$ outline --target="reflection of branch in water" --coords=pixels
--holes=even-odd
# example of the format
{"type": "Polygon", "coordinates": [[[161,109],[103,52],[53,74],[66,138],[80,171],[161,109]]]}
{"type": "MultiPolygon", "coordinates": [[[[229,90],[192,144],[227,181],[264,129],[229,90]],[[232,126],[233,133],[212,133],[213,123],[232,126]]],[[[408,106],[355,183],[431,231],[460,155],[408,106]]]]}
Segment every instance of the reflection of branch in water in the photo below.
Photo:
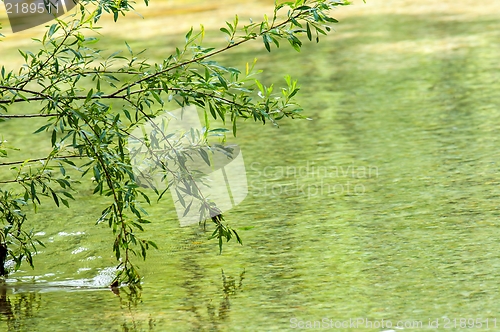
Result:
{"type": "Polygon", "coordinates": [[[7,317],[7,320],[11,320],[14,316],[13,311],[12,313],[12,308],[10,300],[7,296],[7,288],[5,287],[5,283],[3,280],[0,285],[0,314],[7,317]]]}
{"type": "Polygon", "coordinates": [[[41,304],[41,294],[37,292],[29,292],[16,294],[9,297],[8,293],[9,289],[5,281],[0,281],[0,321],[7,320],[8,331],[14,331],[25,330],[25,324],[28,320],[26,318],[33,317],[35,311],[39,311],[41,304]]]}
{"type": "Polygon", "coordinates": [[[218,306],[211,298],[206,303],[205,287],[207,287],[205,280],[210,279],[203,265],[198,264],[197,259],[198,256],[191,252],[181,258],[181,266],[183,271],[184,281],[182,285],[187,295],[182,300],[182,304],[177,310],[190,316],[191,330],[196,331],[207,330],[215,332],[223,329],[222,323],[228,319],[230,312],[230,299],[242,288],[245,270],[240,273],[239,279],[227,275],[221,270],[222,287],[215,294],[210,290],[211,296],[221,300],[218,306]],[[205,307],[208,315],[204,315],[204,309],[205,307]]]}
{"type": "Polygon", "coordinates": [[[224,321],[228,318],[230,310],[230,297],[236,294],[236,291],[242,289],[245,272],[245,269],[240,273],[238,285],[236,285],[236,280],[230,276],[226,276],[222,269],[222,286],[223,298],[220,303],[217,318],[215,315],[215,309],[211,301],[207,306],[208,314],[213,323],[218,319],[220,321],[224,321]]]}
{"type": "MultiPolygon", "coordinates": [[[[119,287],[118,284],[112,284],[111,291],[119,298],[120,306],[120,310],[128,312],[128,315],[124,315],[124,321],[121,326],[123,331],[130,332],[145,331],[144,326],[146,320],[142,318],[137,319],[135,314],[138,310],[137,311],[137,307],[142,301],[141,296],[142,292],[135,287],[119,287]]],[[[147,322],[148,331],[154,331],[156,326],[156,322],[150,313],[147,322]]]]}
{"type": "Polygon", "coordinates": [[[125,304],[130,305],[137,306],[141,299],[141,291],[131,286],[127,287],[120,287],[117,283],[113,283],[110,287],[111,291],[117,296],[119,297],[121,306],[125,303],[125,304]],[[122,294],[121,292],[125,293],[126,297],[126,300],[123,299],[122,294]]]}
{"type": "MultiPolygon", "coordinates": [[[[120,288],[118,285],[113,283],[111,286],[111,290],[115,295],[119,297],[120,307],[122,310],[126,308],[131,318],[131,322],[124,321],[122,325],[123,331],[143,331],[142,327],[139,327],[136,320],[134,316],[134,311],[139,303],[141,302],[141,291],[134,287],[124,287],[120,288]],[[122,295],[125,294],[125,297],[122,295]]],[[[148,322],[150,332],[153,331],[154,325],[154,321],[150,315],[148,322]]]]}

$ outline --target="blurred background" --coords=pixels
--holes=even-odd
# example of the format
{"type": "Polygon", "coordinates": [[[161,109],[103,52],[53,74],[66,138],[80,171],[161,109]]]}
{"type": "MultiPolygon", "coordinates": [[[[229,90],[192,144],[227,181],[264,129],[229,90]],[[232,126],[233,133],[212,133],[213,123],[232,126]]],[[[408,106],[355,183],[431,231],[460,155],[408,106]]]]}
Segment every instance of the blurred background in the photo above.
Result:
{"type": "MultiPolygon", "coordinates": [[[[439,319],[439,328],[466,329],[480,319],[485,329],[495,330],[500,298],[498,287],[500,260],[498,205],[500,192],[499,107],[500,2],[493,0],[394,1],[369,0],[338,9],[331,15],[341,21],[320,43],[306,42],[300,53],[285,45],[269,54],[258,40],[213,59],[242,70],[257,57],[257,68],[264,70],[260,77],[264,83],[282,85],[287,74],[300,81],[299,101],[310,120],[284,120],[279,128],[242,121],[235,140],[244,154],[249,190],[248,198],[226,214],[226,219],[242,236],[243,246],[229,242],[220,256],[216,241],[207,240],[210,234],[197,226],[180,228],[171,198],[149,208],[152,222],[145,233],[160,245],[140,266],[144,281],[141,301],[130,301],[123,293],[117,296],[106,288],[113,275],[112,234],[106,225],[94,225],[107,200],[91,196],[92,189],[84,190],[70,209],[56,209],[48,204],[30,218],[34,230],[46,245],[35,258],[35,270],[25,266],[11,275],[0,291],[0,331],[287,331],[309,324],[364,318],[363,324],[341,330],[389,331],[400,321],[405,329],[428,328],[428,321],[439,319]]],[[[191,26],[203,24],[208,31],[205,46],[221,47],[225,44],[224,34],[217,30],[238,14],[242,23],[272,14],[273,1],[182,1],[168,0],[136,5],[137,14],[131,13],[114,23],[111,16],[100,20],[100,46],[105,52],[126,51],[125,40],[152,62],[163,60],[184,42],[184,36],[191,26]]],[[[40,38],[46,30],[43,26],[11,34],[4,8],[0,8],[3,38],[0,44],[0,64],[14,70],[24,63],[17,49],[37,50],[32,38],[40,38]]],[[[31,134],[45,122],[33,119],[33,129],[12,120],[0,123],[0,137],[21,148],[17,156],[37,156],[49,148],[50,140],[31,134]]]]}

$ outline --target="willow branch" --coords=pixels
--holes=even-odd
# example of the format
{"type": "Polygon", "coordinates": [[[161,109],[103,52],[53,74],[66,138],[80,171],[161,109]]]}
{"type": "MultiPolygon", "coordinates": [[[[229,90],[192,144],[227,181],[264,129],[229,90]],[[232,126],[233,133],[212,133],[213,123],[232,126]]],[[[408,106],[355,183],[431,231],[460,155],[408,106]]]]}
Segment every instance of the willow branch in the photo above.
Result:
{"type": "Polygon", "coordinates": [[[22,161],[14,161],[10,162],[0,163],[0,167],[5,166],[17,165],[19,164],[36,162],[50,160],[48,159],[52,159],[56,160],[59,159],[78,158],[82,158],[82,156],[78,155],[69,155],[65,156],[58,156],[50,158],[47,157],[43,158],[30,159],[22,161]]]}

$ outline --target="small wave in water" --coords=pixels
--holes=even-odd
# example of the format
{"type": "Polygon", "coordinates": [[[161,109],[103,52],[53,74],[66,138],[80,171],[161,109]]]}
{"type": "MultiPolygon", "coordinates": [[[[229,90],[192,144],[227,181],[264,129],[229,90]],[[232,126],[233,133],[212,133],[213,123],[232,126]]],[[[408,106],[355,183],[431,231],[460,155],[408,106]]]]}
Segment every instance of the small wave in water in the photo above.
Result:
{"type": "Polygon", "coordinates": [[[62,290],[66,291],[89,290],[102,290],[107,289],[112,282],[116,274],[116,267],[108,267],[99,270],[98,274],[95,277],[86,279],[77,279],[58,281],[52,281],[48,282],[44,281],[40,281],[33,283],[19,283],[19,281],[14,279],[7,279],[3,287],[12,288],[14,293],[19,293],[29,291],[38,291],[43,292],[58,291],[62,290]]]}

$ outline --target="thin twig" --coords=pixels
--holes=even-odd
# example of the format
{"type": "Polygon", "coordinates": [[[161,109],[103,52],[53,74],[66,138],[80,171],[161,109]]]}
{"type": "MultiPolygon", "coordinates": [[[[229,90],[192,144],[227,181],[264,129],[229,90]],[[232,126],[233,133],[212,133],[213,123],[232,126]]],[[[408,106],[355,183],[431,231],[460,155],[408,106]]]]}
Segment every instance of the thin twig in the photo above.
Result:
{"type": "MultiPolygon", "coordinates": [[[[44,158],[30,159],[27,160],[21,161],[16,161],[10,162],[0,163],[0,167],[3,166],[17,165],[19,164],[36,162],[43,161],[45,161],[49,159],[48,157],[44,158]]],[[[66,156],[59,156],[51,158],[50,159],[58,159],[77,158],[81,158],[84,156],[74,155],[68,155],[66,156]]]]}

